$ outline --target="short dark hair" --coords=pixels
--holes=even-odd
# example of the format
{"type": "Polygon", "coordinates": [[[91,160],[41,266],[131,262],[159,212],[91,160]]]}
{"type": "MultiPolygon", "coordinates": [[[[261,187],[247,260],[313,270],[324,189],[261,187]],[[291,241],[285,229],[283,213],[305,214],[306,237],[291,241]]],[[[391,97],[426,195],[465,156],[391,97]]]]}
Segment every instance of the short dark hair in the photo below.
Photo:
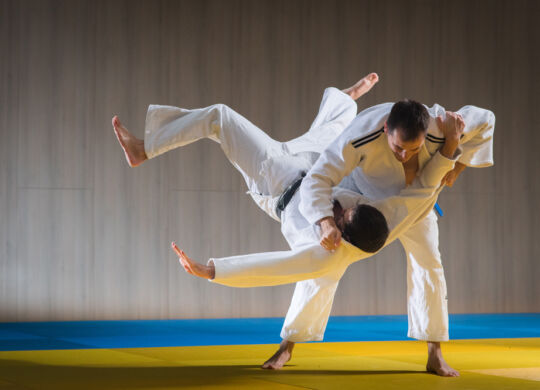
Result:
{"type": "Polygon", "coordinates": [[[429,113],[423,104],[413,100],[408,99],[397,102],[393,105],[387,121],[388,130],[392,132],[399,127],[404,141],[414,141],[420,136],[426,133],[429,123],[429,113]]]}
{"type": "Polygon", "coordinates": [[[385,217],[379,210],[372,206],[365,204],[358,204],[355,208],[351,223],[344,224],[343,234],[343,238],[365,252],[372,253],[376,252],[384,246],[389,234],[389,229],[385,217]]]}

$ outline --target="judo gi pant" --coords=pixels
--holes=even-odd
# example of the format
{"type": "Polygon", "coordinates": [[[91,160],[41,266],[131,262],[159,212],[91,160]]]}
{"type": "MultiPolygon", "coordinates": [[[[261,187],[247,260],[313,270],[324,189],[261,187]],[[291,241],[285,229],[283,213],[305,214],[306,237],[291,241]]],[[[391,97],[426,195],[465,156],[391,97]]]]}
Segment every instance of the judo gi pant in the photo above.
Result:
{"type": "Polygon", "coordinates": [[[224,104],[216,104],[208,107],[192,110],[168,106],[150,105],[147,113],[144,138],[145,153],[149,159],[156,157],[170,150],[187,145],[203,138],[207,138],[219,143],[225,155],[231,163],[242,175],[250,191],[260,194],[266,194],[270,191],[267,187],[265,178],[261,174],[262,162],[285,153],[283,144],[272,139],[264,132],[245,118],[224,104]]]}
{"type": "MultiPolygon", "coordinates": [[[[428,341],[447,341],[449,337],[448,332],[447,290],[438,244],[438,233],[437,218],[433,210],[428,215],[416,223],[399,237],[407,257],[407,300],[408,322],[408,337],[428,341]]],[[[334,296],[340,279],[347,267],[336,267],[333,271],[324,276],[296,283],[292,302],[286,317],[281,333],[282,338],[293,342],[318,341],[323,339],[334,296]]]]}

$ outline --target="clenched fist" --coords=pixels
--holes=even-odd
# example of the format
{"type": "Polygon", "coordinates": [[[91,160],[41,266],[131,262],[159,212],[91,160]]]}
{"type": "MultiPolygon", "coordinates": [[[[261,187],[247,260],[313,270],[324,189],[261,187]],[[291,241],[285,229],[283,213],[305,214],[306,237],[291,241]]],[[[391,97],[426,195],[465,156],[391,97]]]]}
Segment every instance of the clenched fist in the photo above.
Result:
{"type": "Polygon", "coordinates": [[[337,249],[341,241],[341,232],[337,226],[333,217],[327,217],[322,219],[317,223],[321,226],[322,236],[320,243],[322,247],[329,251],[337,249]]]}
{"type": "Polygon", "coordinates": [[[436,120],[438,126],[444,136],[446,141],[454,141],[459,142],[460,138],[463,133],[465,127],[465,123],[462,116],[454,112],[446,111],[446,115],[444,121],[441,116],[437,117],[436,120]]]}

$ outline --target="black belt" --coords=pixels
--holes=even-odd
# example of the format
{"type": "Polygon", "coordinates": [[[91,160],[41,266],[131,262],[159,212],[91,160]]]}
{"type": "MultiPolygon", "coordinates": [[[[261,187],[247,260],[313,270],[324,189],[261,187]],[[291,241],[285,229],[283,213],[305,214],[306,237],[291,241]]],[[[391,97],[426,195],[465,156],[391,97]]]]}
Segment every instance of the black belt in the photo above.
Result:
{"type": "Polygon", "coordinates": [[[302,181],[306,174],[306,172],[302,172],[301,177],[296,180],[290,185],[288,186],[279,198],[277,204],[276,209],[276,213],[279,218],[281,218],[281,214],[291,200],[301,184],[302,181]]]}

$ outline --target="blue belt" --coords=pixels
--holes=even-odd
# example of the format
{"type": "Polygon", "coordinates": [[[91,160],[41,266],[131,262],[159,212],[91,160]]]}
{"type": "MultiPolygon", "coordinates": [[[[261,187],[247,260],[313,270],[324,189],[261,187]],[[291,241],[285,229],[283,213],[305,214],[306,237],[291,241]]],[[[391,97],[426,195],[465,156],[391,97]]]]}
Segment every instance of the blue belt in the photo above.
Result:
{"type": "Polygon", "coordinates": [[[437,213],[440,217],[443,217],[444,214],[442,209],[441,208],[438,204],[437,202],[436,202],[434,207],[437,213]]]}

